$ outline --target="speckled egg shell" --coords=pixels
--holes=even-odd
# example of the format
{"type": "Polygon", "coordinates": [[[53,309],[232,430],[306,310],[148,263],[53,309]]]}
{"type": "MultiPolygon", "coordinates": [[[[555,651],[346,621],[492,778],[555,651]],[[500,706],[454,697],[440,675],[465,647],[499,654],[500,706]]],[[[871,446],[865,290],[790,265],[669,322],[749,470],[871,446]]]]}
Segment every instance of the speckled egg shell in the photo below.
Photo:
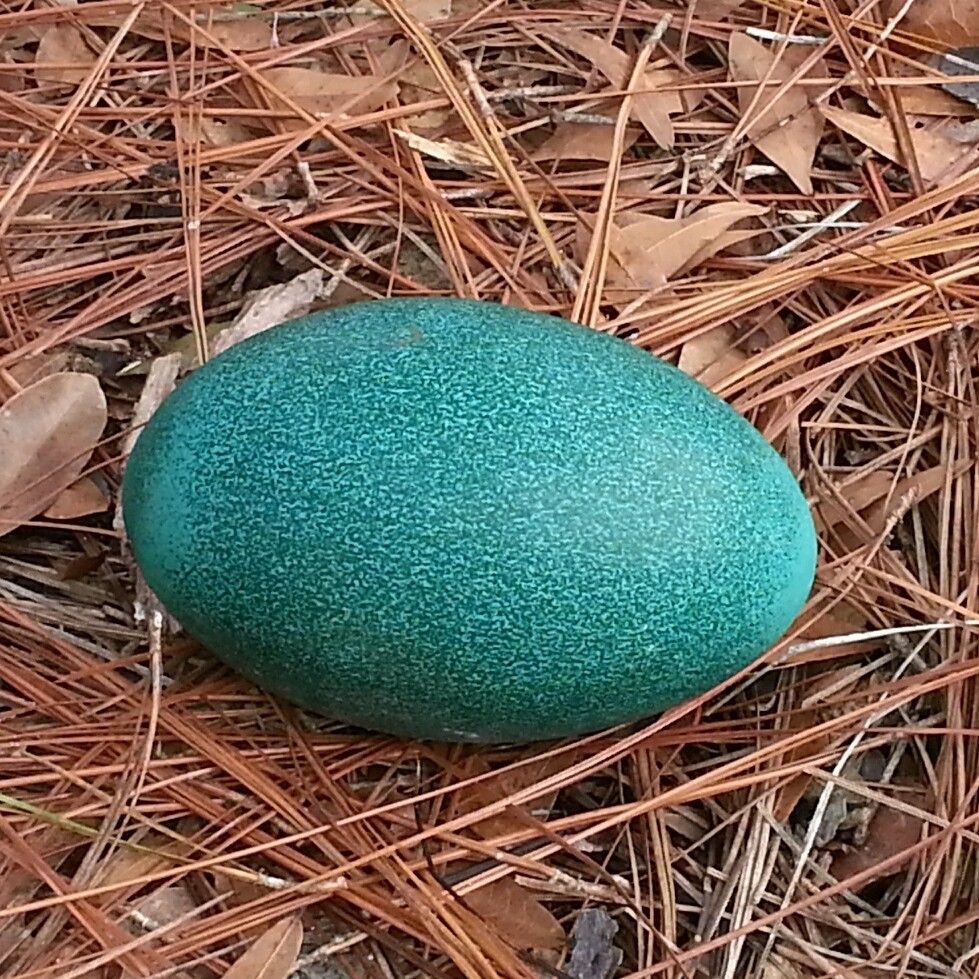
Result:
{"type": "Polygon", "coordinates": [[[296,320],[242,342],[193,374],[168,398],[137,441],[124,482],[124,514],[134,553],[152,589],[192,635],[257,685],[332,718],[399,735],[458,741],[523,741],[575,734],[651,715],[715,685],[753,660],[783,634],[808,596],[817,550],[810,512],[790,470],[756,430],[713,394],[664,362],[623,342],[552,317],[481,302],[419,299],[361,303],[296,320]]]}

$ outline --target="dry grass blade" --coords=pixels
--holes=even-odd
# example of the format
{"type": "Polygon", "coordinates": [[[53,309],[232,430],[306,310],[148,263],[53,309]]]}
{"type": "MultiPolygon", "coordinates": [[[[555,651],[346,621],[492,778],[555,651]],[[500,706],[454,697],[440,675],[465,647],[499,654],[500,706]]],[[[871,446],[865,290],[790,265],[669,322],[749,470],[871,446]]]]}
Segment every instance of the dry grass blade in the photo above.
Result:
{"type": "Polygon", "coordinates": [[[945,49],[978,42],[974,0],[792,5],[730,0],[664,5],[578,0],[417,0],[150,4],[7,4],[0,28],[0,584],[0,975],[38,979],[85,975],[487,977],[570,973],[739,979],[968,979],[979,943],[979,441],[979,337],[974,328],[979,272],[979,171],[973,106],[944,96],[932,60],[945,49]],[[223,667],[154,610],[123,547],[118,492],[126,457],[147,418],[206,354],[300,312],[383,295],[454,295],[506,302],[579,319],[668,358],[727,398],[788,458],[812,505],[822,544],[816,588],[799,622],[766,656],[723,686],[644,724],[555,744],[461,748],[376,737],[277,705],[223,667]]]}

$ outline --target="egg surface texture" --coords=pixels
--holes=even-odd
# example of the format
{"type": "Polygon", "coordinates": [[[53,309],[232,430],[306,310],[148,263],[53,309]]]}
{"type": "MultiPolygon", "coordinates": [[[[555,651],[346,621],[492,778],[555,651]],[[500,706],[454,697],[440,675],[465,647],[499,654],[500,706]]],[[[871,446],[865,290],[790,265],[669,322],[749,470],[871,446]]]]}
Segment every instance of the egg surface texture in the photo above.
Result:
{"type": "Polygon", "coordinates": [[[292,321],[240,343],[195,372],[165,401],[138,439],[124,479],[124,517],[136,558],[151,588],[190,634],[254,683],[314,712],[377,731],[448,741],[527,741],[581,733],[648,716],[708,689],[748,664],[783,634],[810,593],[817,549],[810,512],[791,471],[759,433],[715,395],[670,365],[627,343],[553,317],[484,302],[442,299],[395,299],[363,302],[292,321]]]}

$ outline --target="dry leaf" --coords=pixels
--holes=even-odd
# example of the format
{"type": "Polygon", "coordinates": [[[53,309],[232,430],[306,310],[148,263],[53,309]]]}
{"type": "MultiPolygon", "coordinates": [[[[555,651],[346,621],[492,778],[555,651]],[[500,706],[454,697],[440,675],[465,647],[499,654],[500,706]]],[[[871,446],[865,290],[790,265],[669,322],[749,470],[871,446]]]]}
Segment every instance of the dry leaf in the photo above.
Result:
{"type": "Polygon", "coordinates": [[[684,342],[678,362],[679,368],[705,385],[709,387],[724,380],[727,376],[744,364],[747,359],[746,355],[736,346],[734,329],[728,324],[724,324],[684,342]]]}
{"type": "MultiPolygon", "coordinates": [[[[670,116],[686,111],[700,99],[681,98],[680,93],[669,89],[684,77],[681,73],[673,69],[654,69],[644,72],[636,88],[640,90],[632,98],[630,115],[640,122],[662,149],[671,149],[675,140],[670,116]]],[[[632,70],[632,59],[622,51],[606,41],[581,31],[561,28],[540,29],[541,33],[578,54],[600,71],[616,88],[623,89],[629,84],[632,70]]]]}
{"type": "MultiPolygon", "coordinates": [[[[751,115],[751,122],[745,133],[756,148],[784,172],[803,193],[813,193],[810,171],[823,128],[823,120],[810,102],[805,90],[795,85],[782,91],[775,87],[766,87],[751,115]]],[[[777,56],[760,42],[742,32],[733,32],[729,44],[729,60],[732,79],[738,81],[758,81],[767,77],[770,82],[781,82],[789,79],[809,53],[786,49],[777,56]]],[[[758,87],[743,85],[738,88],[739,109],[745,114],[755,97],[758,87]]]]}
{"type": "Polygon", "coordinates": [[[171,924],[194,911],[197,905],[192,896],[183,883],[162,887],[138,901],[135,910],[146,919],[146,925],[154,929],[171,924]]]}
{"type": "Polygon", "coordinates": [[[259,937],[255,942],[225,973],[223,979],[285,979],[292,971],[300,951],[303,935],[303,928],[299,916],[280,920],[259,937]]]}
{"type": "MultiPolygon", "coordinates": [[[[837,879],[841,880],[875,867],[883,861],[917,844],[921,840],[922,821],[913,816],[882,805],[877,809],[868,826],[866,840],[859,846],[835,855],[831,865],[831,872],[837,879]]],[[[909,867],[908,863],[882,871],[862,884],[858,889],[865,887],[874,879],[902,872],[909,867]]],[[[903,801],[909,801],[920,806],[924,803],[922,792],[916,801],[902,796],[903,801]]]]}
{"type": "MultiPolygon", "coordinates": [[[[893,510],[908,493],[914,492],[916,504],[938,491],[945,485],[948,474],[948,467],[940,465],[904,478],[897,483],[889,499],[885,496],[877,501],[863,516],[875,535],[880,534],[884,529],[893,510]]],[[[968,463],[963,463],[953,469],[953,477],[967,467],[968,463]]]]}
{"type": "Polygon", "coordinates": [[[752,355],[768,348],[788,337],[789,332],[783,319],[773,304],[767,304],[757,310],[754,315],[755,325],[746,338],[745,347],[747,352],[752,355]]]}
{"type": "Polygon", "coordinates": [[[272,26],[271,19],[266,17],[239,15],[228,18],[226,12],[220,8],[212,8],[214,18],[209,20],[206,14],[200,17],[198,23],[214,38],[215,44],[204,38],[200,31],[192,31],[181,23],[181,28],[188,40],[192,39],[195,47],[208,48],[215,46],[233,51],[256,51],[270,48],[272,41],[272,26]],[[219,13],[226,16],[216,19],[219,13]]]}
{"type": "MultiPolygon", "coordinates": [[[[920,174],[925,183],[932,185],[938,183],[942,178],[951,179],[970,165],[977,155],[976,147],[953,139],[939,128],[918,128],[912,125],[909,132],[920,174]]],[[[821,110],[825,117],[837,127],[894,162],[906,167],[899,149],[896,137],[888,120],[841,109],[825,107],[821,110]]]]}
{"type": "Polygon", "coordinates": [[[91,478],[86,476],[65,488],[44,512],[45,517],[58,520],[73,519],[105,511],[110,503],[97,484],[91,478]]]}
{"type": "Polygon", "coordinates": [[[494,165],[481,149],[473,145],[449,139],[432,140],[418,134],[395,128],[394,133],[401,138],[411,148],[424,155],[442,162],[452,167],[467,171],[494,170],[494,165]]]}
{"type": "MultiPolygon", "coordinates": [[[[848,502],[853,511],[859,512],[888,493],[894,482],[894,474],[880,469],[866,473],[858,479],[838,487],[839,494],[848,502]]],[[[821,501],[818,507],[818,513],[824,527],[830,528],[845,519],[849,512],[837,499],[835,494],[821,501]]]]}
{"type": "MultiPolygon", "coordinates": [[[[550,137],[532,154],[531,159],[535,161],[562,160],[575,160],[594,161],[606,163],[611,160],[614,148],[614,127],[600,124],[559,123],[550,137]]],[[[622,149],[628,149],[636,142],[639,134],[634,130],[626,130],[622,149]]]]}
{"type": "Polygon", "coordinates": [[[245,339],[286,321],[308,313],[323,287],[323,271],[317,267],[297,276],[289,282],[272,286],[256,291],[231,326],[216,335],[211,345],[211,352],[214,356],[245,339]]]}
{"type": "Polygon", "coordinates": [[[505,940],[517,949],[558,949],[563,946],[565,938],[564,930],[554,915],[536,898],[510,878],[506,876],[466,895],[465,900],[469,907],[496,930],[505,940]]]}
{"type": "Polygon", "coordinates": [[[803,974],[787,959],[777,954],[773,953],[766,962],[762,973],[760,979],[804,979],[803,974]]]}
{"type": "Polygon", "coordinates": [[[631,289],[626,299],[634,298],[638,292],[663,286],[669,278],[682,271],[686,271],[721,250],[727,242],[722,235],[734,224],[742,219],[766,213],[766,207],[735,202],[720,202],[703,208],[685,218],[671,219],[645,215],[621,215],[613,227],[610,242],[609,285],[631,289]]]}
{"type": "Polygon", "coordinates": [[[201,136],[206,144],[213,146],[228,146],[237,145],[249,141],[252,137],[247,127],[233,117],[223,119],[204,117],[200,121],[201,136]]]}
{"type": "MultiPolygon", "coordinates": [[[[428,63],[420,60],[414,62],[402,71],[398,77],[400,88],[399,100],[402,106],[407,107],[420,102],[426,102],[438,98],[445,98],[445,92],[434,71],[428,63]]],[[[444,108],[432,109],[406,116],[404,122],[408,129],[435,130],[440,129],[454,112],[450,105],[444,108]]]]}
{"type": "Polygon", "coordinates": [[[444,19],[452,15],[452,4],[451,0],[402,0],[404,8],[417,19],[425,24],[434,21],[444,19]]]}
{"type": "Polygon", "coordinates": [[[35,77],[39,82],[44,81],[73,84],[79,84],[87,77],[90,69],[85,67],[41,67],[46,64],[57,65],[67,63],[78,63],[89,66],[95,63],[96,57],[86,44],[79,29],[70,24],[58,24],[47,29],[40,40],[35,58],[35,77]]]}
{"type": "MultiPolygon", "coordinates": [[[[902,498],[912,491],[916,494],[915,502],[919,502],[939,490],[945,483],[948,473],[948,467],[939,465],[901,479],[895,485],[894,474],[883,470],[872,470],[857,480],[840,488],[840,493],[857,513],[870,509],[867,513],[861,514],[875,536],[883,531],[890,514],[902,498]]],[[[819,518],[825,527],[833,527],[844,519],[848,512],[835,498],[827,498],[818,505],[819,518]]]]}
{"type": "Polygon", "coordinates": [[[566,28],[549,27],[538,29],[539,33],[556,41],[563,46],[575,52],[596,68],[612,83],[620,87],[627,83],[632,66],[630,58],[625,53],[608,42],[583,31],[566,28]]]}
{"type": "MultiPolygon", "coordinates": [[[[847,602],[840,602],[817,617],[799,636],[800,643],[818,639],[862,633],[870,629],[866,616],[855,607],[847,602]]],[[[842,658],[858,653],[868,653],[883,646],[883,639],[866,642],[854,642],[833,646],[813,649],[793,654],[784,661],[785,666],[798,666],[805,663],[818,662],[842,658]]]]}
{"type": "Polygon", "coordinates": [[[26,356],[10,366],[7,371],[21,388],[27,387],[45,377],[67,370],[71,359],[67,351],[63,350],[57,353],[45,353],[26,356]]]}
{"type": "MultiPolygon", "coordinates": [[[[355,12],[347,15],[348,22],[355,26],[367,25],[377,28],[388,28],[394,24],[383,5],[375,0],[362,0],[353,6],[355,12]]],[[[416,19],[423,23],[429,23],[450,16],[452,12],[452,0],[401,0],[401,6],[416,19]]]]}
{"type": "MultiPolygon", "coordinates": [[[[193,42],[195,47],[206,49],[218,47],[232,51],[255,51],[269,49],[272,41],[272,25],[270,19],[236,12],[231,8],[212,7],[210,19],[206,13],[198,17],[199,30],[194,29],[179,18],[170,18],[165,29],[159,12],[149,5],[130,27],[131,34],[159,41],[165,40],[168,36],[185,43],[193,42]],[[204,37],[202,30],[207,31],[213,41],[204,37]]],[[[125,14],[104,13],[96,11],[86,16],[86,22],[93,27],[119,28],[125,14]]]]}
{"type": "Polygon", "coordinates": [[[904,14],[900,22],[900,29],[941,43],[948,47],[957,47],[969,44],[979,44],[979,0],[916,0],[908,7],[904,0],[888,0],[884,5],[888,18],[900,12],[904,14]]]}
{"type": "MultiPolygon", "coordinates": [[[[271,86],[266,91],[272,109],[289,113],[290,108],[281,98],[276,96],[276,91],[288,97],[307,112],[320,119],[342,114],[349,116],[371,112],[397,96],[398,86],[395,81],[382,81],[374,76],[353,76],[298,67],[278,67],[264,70],[261,77],[271,86]]],[[[279,119],[287,130],[299,131],[308,127],[308,123],[302,118],[279,119]]]]}
{"type": "Polygon", "coordinates": [[[106,401],[97,379],[92,375],[76,373],[61,373],[44,378],[8,400],[0,410],[0,458],[4,463],[0,473],[0,536],[45,510],[63,490],[78,478],[104,429],[107,418],[106,401]]]}
{"type": "MultiPolygon", "coordinates": [[[[563,929],[557,920],[535,896],[511,878],[503,878],[466,895],[467,905],[489,923],[511,944],[517,948],[555,949],[562,946],[565,938],[563,929]]],[[[459,801],[459,814],[468,813],[513,795],[565,769],[569,763],[568,757],[552,757],[526,763],[513,770],[472,786],[459,801]]],[[[526,807],[515,807],[471,825],[470,830],[482,839],[494,839],[528,827],[526,807]]],[[[486,763],[474,755],[470,760],[470,775],[486,771],[486,763]]],[[[556,789],[547,799],[539,799],[535,805],[547,808],[557,795],[556,789]]]]}
{"type": "Polygon", "coordinates": [[[693,17],[710,21],[726,21],[729,16],[743,4],[744,0],[693,0],[691,5],[693,17]]]}
{"type": "MultiPolygon", "coordinates": [[[[103,865],[98,878],[99,884],[104,886],[138,880],[141,877],[172,866],[185,854],[189,851],[189,846],[162,833],[152,832],[140,838],[140,848],[124,847],[117,850],[107,864],[103,865]]],[[[104,899],[108,905],[115,899],[112,894],[106,894],[104,899]]]]}

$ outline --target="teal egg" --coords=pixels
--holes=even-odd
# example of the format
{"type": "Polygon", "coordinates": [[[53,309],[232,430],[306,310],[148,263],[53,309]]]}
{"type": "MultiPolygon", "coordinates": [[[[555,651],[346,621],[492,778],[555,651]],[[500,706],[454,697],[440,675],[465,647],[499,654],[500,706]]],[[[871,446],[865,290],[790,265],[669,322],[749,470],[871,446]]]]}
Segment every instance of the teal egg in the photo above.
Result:
{"type": "Polygon", "coordinates": [[[790,470],[758,432],[720,399],[670,365],[624,342],[553,317],[482,302],[440,299],[397,299],[360,303],[296,320],[244,341],[194,373],[167,399],[140,436],[128,464],[123,493],[125,522],[136,558],[151,588],[184,627],[230,666],[270,692],[332,718],[387,733],[451,741],[525,741],[577,734],[648,716],[712,687],[755,659],[783,634],[809,595],[817,547],[809,509],[790,470]]]}

